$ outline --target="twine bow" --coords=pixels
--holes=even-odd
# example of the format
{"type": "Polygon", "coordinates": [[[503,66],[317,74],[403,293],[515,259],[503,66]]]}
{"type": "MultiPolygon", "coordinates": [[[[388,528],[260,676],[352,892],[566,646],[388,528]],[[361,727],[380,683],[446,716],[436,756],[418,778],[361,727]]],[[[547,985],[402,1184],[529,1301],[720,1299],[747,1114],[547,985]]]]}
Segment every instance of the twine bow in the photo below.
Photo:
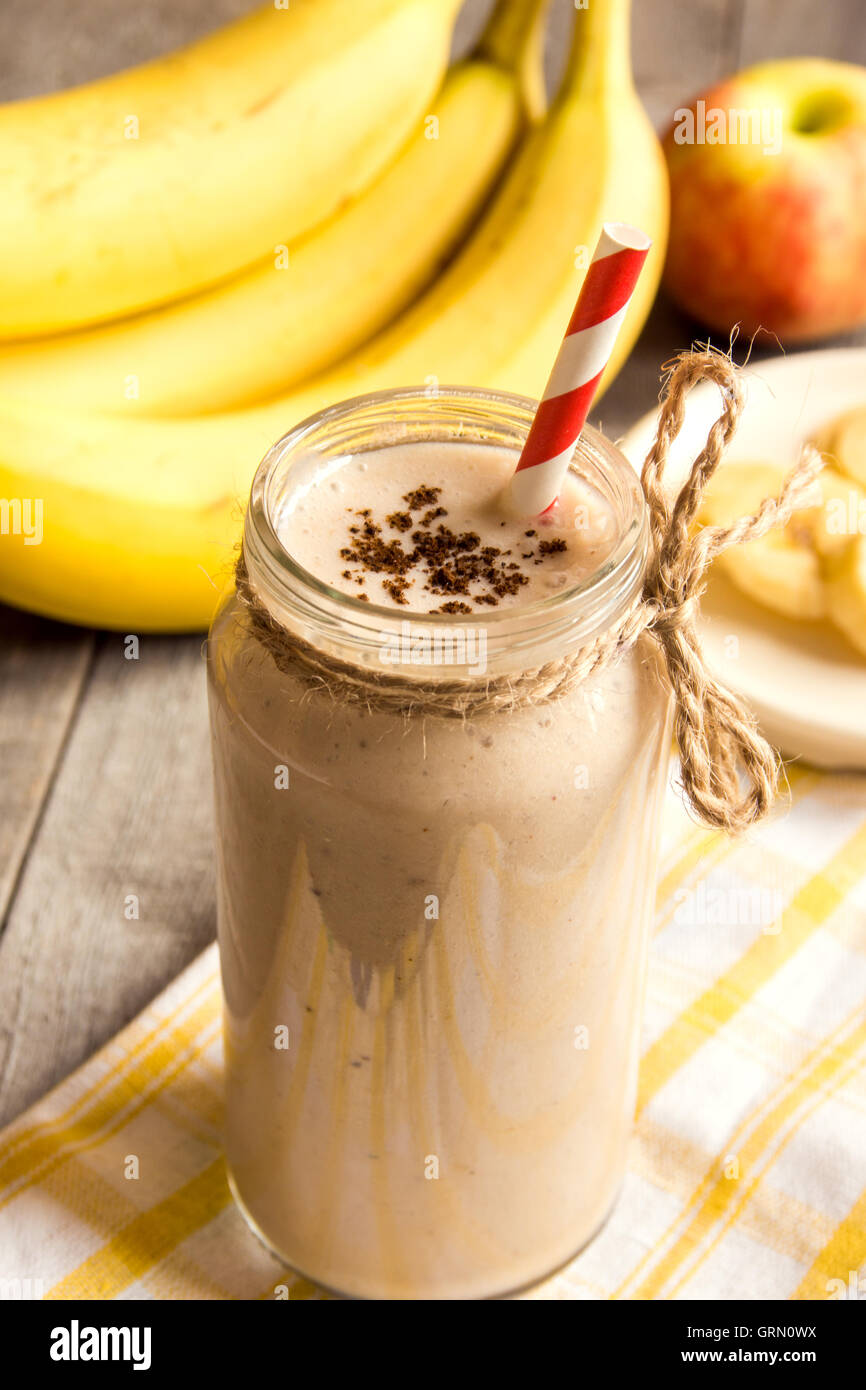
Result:
{"type": "Polygon", "coordinates": [[[727,356],[708,348],[681,353],[668,374],[656,437],[643,466],[642,481],[649,508],[653,551],[644,585],[642,609],[635,612],[636,625],[652,631],[661,647],[675,697],[675,734],[681,757],[683,788],[693,808],[706,823],[736,834],[768,813],[778,790],[780,758],[758,731],[756,719],[745,703],[708,674],[695,629],[696,608],[711,559],[730,547],[757,538],[786,523],[794,512],[813,500],[809,494],[824,463],[818,453],[808,446],[785,480],[778,497],[765,499],[755,513],[741,518],[728,527],[692,528],[702,496],[734,433],[745,401],[741,374],[727,356]],[[713,381],[721,392],[723,407],[671,508],[662,484],[670,449],[684,422],[686,399],[693,386],[713,381]]]}
{"type": "Polygon", "coordinates": [[[788,521],[794,511],[811,501],[808,494],[823,464],[819,455],[809,447],[788,476],[778,497],[765,499],[757,511],[730,526],[695,529],[693,525],[706,485],[716,470],[735,431],[745,401],[741,374],[730,358],[709,348],[683,352],[667,374],[657,434],[641,474],[649,511],[651,554],[641,596],[614,627],[583,647],[527,671],[469,679],[428,679],[364,667],[323,651],[276,621],[250,582],[242,549],[236,564],[236,593],[255,637],[281,671],[301,676],[310,692],[316,689],[336,700],[360,703],[369,710],[422,718],[459,718],[500,713],[561,698],[630,649],[645,631],[660,645],[675,700],[675,733],[681,757],[683,788],[694,811],[707,824],[736,834],[768,813],[778,790],[781,759],[760,734],[754,716],[743,701],[722,686],[706,669],[695,627],[696,611],[710,561],[726,548],[755,538],[788,521]],[[672,507],[662,485],[671,446],[682,428],[688,392],[707,381],[718,385],[724,406],[672,507]]]}

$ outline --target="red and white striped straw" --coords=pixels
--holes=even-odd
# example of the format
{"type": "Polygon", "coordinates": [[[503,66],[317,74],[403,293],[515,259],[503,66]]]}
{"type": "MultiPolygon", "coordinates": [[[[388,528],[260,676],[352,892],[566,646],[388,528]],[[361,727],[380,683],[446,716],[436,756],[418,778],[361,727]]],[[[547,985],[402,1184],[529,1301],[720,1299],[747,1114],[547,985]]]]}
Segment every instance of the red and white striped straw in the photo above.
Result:
{"type": "Polygon", "coordinates": [[[605,223],[577,303],[510,484],[511,503],[523,516],[540,516],[555,503],[601,377],[605,368],[652,241],[641,230],[623,223],[605,223]]]}

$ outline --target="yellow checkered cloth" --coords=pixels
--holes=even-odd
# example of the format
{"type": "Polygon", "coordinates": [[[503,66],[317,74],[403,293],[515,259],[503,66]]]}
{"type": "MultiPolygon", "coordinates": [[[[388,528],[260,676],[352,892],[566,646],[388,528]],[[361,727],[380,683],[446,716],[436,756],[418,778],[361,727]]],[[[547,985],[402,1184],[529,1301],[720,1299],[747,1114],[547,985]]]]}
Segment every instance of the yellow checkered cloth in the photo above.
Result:
{"type": "MultiPolygon", "coordinates": [[[[738,843],[694,825],[676,795],[667,797],[661,881],[649,973],[638,1114],[628,1176],[614,1214],[598,1238],[567,1268],[525,1296],[544,1299],[823,1299],[854,1290],[866,1267],[866,778],[793,770],[791,808],[738,843]]],[[[281,1266],[251,1235],[230,1199],[220,1147],[221,1101],[220,994],[216,948],[212,946],[110,1044],[0,1135],[0,1280],[19,1281],[22,1293],[51,1298],[193,1299],[318,1298],[318,1289],[281,1266]]]]}

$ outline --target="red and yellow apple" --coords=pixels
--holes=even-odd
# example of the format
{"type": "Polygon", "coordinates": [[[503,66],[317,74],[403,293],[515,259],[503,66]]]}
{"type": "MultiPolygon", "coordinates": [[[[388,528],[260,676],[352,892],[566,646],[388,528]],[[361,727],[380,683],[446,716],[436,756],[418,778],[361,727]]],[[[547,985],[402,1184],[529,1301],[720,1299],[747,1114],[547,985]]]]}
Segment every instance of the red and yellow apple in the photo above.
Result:
{"type": "Polygon", "coordinates": [[[824,338],[866,323],[866,67],[815,59],[795,59],[767,63],[745,70],[712,88],[676,114],[664,142],[671,183],[671,224],[664,284],[675,301],[701,323],[726,335],[737,323],[747,335],[761,328],[777,335],[783,343],[824,338]]]}

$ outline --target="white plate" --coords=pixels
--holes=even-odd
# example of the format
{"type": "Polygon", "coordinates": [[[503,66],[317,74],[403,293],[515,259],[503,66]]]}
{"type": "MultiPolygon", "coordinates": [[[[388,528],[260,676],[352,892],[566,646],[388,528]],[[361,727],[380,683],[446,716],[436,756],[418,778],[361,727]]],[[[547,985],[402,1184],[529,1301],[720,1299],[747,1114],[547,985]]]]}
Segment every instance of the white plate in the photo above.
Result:
{"type": "MultiPolygon", "coordinates": [[[[700,631],[707,663],[723,682],[749,700],[766,734],[789,757],[801,757],[822,767],[866,769],[866,664],[828,623],[794,622],[777,616],[740,594],[721,574],[713,573],[703,600],[700,631]]],[[[839,414],[866,403],[866,348],[813,351],[769,361],[747,370],[747,404],[727,457],[732,460],[794,464],[804,440],[839,414]]],[[[715,386],[698,387],[689,398],[684,426],[670,454],[668,477],[681,482],[720,410],[720,398],[715,386]]],[[[654,437],[658,412],[650,412],[628,434],[620,447],[638,471],[654,437]]]]}

